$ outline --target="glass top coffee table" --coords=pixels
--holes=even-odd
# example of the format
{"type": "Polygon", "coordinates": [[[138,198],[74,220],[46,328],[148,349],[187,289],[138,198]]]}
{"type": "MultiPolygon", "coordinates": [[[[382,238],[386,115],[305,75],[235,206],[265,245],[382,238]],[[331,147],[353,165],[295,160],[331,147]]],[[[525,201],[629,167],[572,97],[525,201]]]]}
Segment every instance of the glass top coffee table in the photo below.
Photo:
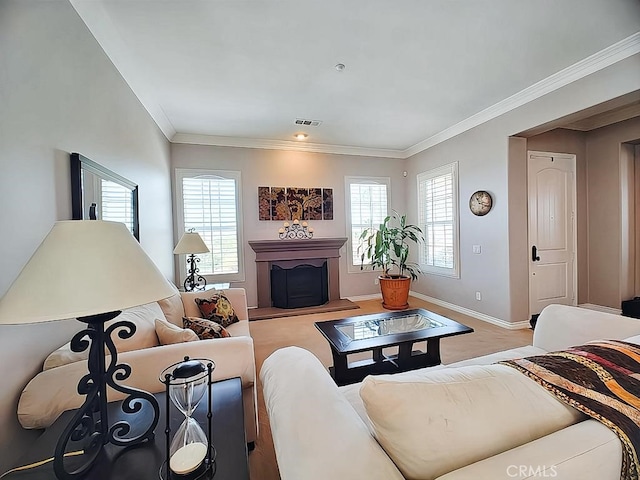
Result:
{"type": "Polygon", "coordinates": [[[425,309],[410,310],[358,316],[332,321],[316,322],[315,326],[329,342],[333,358],[333,366],[329,369],[337,385],[344,385],[361,381],[366,376],[371,374],[396,373],[440,364],[440,338],[474,332],[472,328],[464,325],[425,309]],[[367,351],[372,351],[372,358],[349,363],[347,355],[367,351]],[[398,346],[398,355],[383,355],[383,348],[398,346]],[[427,341],[427,351],[413,350],[413,343],[427,341]]]}

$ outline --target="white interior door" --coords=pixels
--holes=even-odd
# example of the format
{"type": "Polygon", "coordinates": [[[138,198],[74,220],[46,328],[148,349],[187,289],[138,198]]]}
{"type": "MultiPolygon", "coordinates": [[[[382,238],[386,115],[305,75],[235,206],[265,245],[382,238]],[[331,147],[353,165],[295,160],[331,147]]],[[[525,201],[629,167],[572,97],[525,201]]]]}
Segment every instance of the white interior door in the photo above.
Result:
{"type": "Polygon", "coordinates": [[[530,315],[538,314],[548,304],[561,304],[574,305],[576,301],[576,279],[577,275],[575,259],[576,244],[575,191],[575,155],[529,152],[528,158],[529,252],[529,281],[530,315]]]}

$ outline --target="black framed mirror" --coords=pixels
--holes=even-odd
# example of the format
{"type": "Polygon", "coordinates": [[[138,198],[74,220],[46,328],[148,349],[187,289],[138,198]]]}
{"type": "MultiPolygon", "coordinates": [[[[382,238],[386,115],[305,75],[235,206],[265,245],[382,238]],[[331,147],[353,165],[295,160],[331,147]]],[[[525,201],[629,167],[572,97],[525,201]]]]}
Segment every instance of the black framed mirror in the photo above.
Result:
{"type": "Polygon", "coordinates": [[[123,222],[139,242],[138,185],[78,153],[70,153],[72,220],[96,219],[123,222]]]}

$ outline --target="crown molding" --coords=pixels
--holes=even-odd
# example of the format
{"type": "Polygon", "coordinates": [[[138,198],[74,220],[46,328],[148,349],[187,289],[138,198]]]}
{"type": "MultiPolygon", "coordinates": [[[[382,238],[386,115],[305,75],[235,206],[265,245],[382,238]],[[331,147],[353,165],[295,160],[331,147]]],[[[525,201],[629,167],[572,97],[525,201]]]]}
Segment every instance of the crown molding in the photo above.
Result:
{"type": "Polygon", "coordinates": [[[574,64],[540,81],[448,128],[414,145],[403,151],[405,159],[462,133],[563,87],[569,84],[614,64],[640,52],[640,31],[574,64]]]}
{"type": "Polygon", "coordinates": [[[528,103],[640,52],[640,31],[552,75],[489,107],[442,131],[404,150],[386,149],[378,149],[338,145],[319,144],[284,141],[176,133],[171,139],[171,143],[195,144],[246,148],[269,149],[350,155],[405,159],[528,103]]]}
{"type": "Polygon", "coordinates": [[[274,140],[230,137],[177,133],[173,126],[153,94],[144,94],[149,84],[153,84],[138,71],[125,42],[123,41],[105,9],[99,2],[85,2],[81,0],[70,0],[71,4],[89,30],[140,102],[169,141],[175,143],[281,150],[405,159],[530,102],[580,79],[614,64],[640,52],[640,31],[524,89],[519,92],[404,150],[371,148],[340,145],[319,144],[274,140]],[[91,8],[86,7],[91,3],[91,8]]]}
{"type": "Polygon", "coordinates": [[[294,141],[288,141],[217,136],[194,134],[177,133],[169,140],[173,143],[220,146],[231,147],[265,149],[295,151],[319,153],[339,154],[357,156],[366,156],[402,159],[406,158],[401,150],[367,148],[350,146],[322,144],[318,144],[294,141]]]}

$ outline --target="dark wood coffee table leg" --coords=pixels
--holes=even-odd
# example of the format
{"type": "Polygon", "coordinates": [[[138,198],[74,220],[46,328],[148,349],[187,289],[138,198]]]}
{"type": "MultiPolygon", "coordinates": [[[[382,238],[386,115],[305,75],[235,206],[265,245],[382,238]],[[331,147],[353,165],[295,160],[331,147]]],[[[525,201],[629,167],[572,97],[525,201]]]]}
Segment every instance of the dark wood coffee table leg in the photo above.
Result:
{"type": "Polygon", "coordinates": [[[405,372],[409,370],[437,365],[441,363],[439,338],[427,339],[427,351],[423,353],[413,353],[413,342],[399,343],[397,357],[385,358],[381,348],[372,348],[372,361],[367,365],[362,365],[349,367],[347,355],[338,353],[332,349],[333,365],[329,370],[338,385],[344,385],[360,381],[367,375],[372,374],[405,372]]]}
{"type": "Polygon", "coordinates": [[[372,357],[374,362],[378,363],[382,362],[386,359],[385,358],[382,352],[382,348],[374,348],[372,351],[372,357]]]}
{"type": "Polygon", "coordinates": [[[348,366],[347,355],[342,355],[338,353],[332,349],[333,365],[333,375],[334,379],[339,386],[343,380],[348,379],[348,366]]]}
{"type": "Polygon", "coordinates": [[[437,365],[441,363],[440,354],[440,349],[439,338],[427,339],[427,351],[423,353],[419,351],[413,352],[413,342],[408,342],[398,345],[398,356],[397,360],[398,366],[398,371],[402,372],[418,368],[422,368],[437,365]]]}
{"type": "Polygon", "coordinates": [[[397,358],[398,364],[401,368],[405,365],[410,365],[412,358],[413,342],[407,342],[402,344],[398,345],[398,356],[397,358]]]}
{"type": "Polygon", "coordinates": [[[441,364],[440,347],[440,338],[427,339],[427,351],[426,353],[429,359],[429,364],[432,366],[441,364]]]}

